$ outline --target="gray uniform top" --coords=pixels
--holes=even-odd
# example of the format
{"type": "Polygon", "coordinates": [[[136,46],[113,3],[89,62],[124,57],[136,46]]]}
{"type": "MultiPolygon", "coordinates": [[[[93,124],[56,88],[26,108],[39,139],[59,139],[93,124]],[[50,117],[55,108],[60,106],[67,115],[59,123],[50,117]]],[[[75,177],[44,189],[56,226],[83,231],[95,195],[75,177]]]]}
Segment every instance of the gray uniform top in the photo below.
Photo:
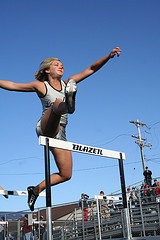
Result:
{"type": "MultiPolygon", "coordinates": [[[[65,103],[65,90],[66,86],[65,82],[61,80],[61,90],[57,90],[53,87],[46,81],[44,83],[46,87],[46,94],[42,97],[40,97],[41,103],[42,103],[43,111],[42,115],[44,115],[44,114],[49,107],[55,102],[57,98],[59,98],[63,100],[65,103]]],[[[68,122],[68,117],[67,113],[61,116],[60,123],[63,124],[67,124],[68,122]]]]}

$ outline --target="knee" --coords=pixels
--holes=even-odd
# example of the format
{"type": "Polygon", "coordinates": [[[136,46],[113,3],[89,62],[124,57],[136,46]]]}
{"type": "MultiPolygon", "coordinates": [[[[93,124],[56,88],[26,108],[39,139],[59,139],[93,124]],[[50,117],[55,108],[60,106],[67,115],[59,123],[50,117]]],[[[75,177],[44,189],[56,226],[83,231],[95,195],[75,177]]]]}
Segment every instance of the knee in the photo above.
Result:
{"type": "Polygon", "coordinates": [[[53,105],[52,108],[55,113],[59,115],[67,113],[66,112],[66,106],[65,102],[62,101],[62,99],[58,99],[60,98],[56,99],[56,100],[53,105]]]}
{"type": "Polygon", "coordinates": [[[69,174],[65,177],[65,181],[69,181],[71,179],[72,175],[73,174],[69,174]]]}
{"type": "Polygon", "coordinates": [[[71,179],[72,175],[72,173],[66,173],[61,175],[63,179],[64,183],[66,181],[69,181],[71,179]]]}

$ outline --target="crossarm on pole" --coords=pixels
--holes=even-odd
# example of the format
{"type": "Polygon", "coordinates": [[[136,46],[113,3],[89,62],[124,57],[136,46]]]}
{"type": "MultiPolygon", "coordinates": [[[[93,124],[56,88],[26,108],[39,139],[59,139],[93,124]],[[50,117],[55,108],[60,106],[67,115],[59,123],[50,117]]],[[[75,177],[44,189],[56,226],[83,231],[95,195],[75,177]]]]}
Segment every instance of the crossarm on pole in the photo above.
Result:
{"type": "Polygon", "coordinates": [[[121,153],[121,152],[104,149],[97,147],[89,146],[81,144],[79,144],[71,142],[59,140],[53,138],[49,138],[44,136],[40,136],[39,139],[39,144],[45,146],[46,144],[46,138],[50,139],[49,140],[49,146],[52,147],[68,150],[77,152],[82,153],[94,155],[102,157],[112,158],[116,159],[120,159],[120,152],[122,155],[122,159],[125,160],[125,153],[121,153]]]}

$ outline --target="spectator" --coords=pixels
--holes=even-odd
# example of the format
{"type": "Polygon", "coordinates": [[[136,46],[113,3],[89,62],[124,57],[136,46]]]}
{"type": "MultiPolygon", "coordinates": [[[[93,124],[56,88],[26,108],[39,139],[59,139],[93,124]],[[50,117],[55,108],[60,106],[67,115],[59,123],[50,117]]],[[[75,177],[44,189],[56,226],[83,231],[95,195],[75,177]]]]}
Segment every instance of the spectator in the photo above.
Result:
{"type": "MultiPolygon", "coordinates": [[[[107,201],[104,197],[103,199],[99,199],[99,205],[102,218],[108,218],[109,217],[108,212],[108,208],[107,201]]],[[[104,192],[102,190],[100,193],[100,196],[104,196],[104,192]]]]}
{"type": "Polygon", "coordinates": [[[146,202],[145,198],[146,194],[146,186],[145,182],[143,182],[141,187],[140,190],[141,197],[142,201],[143,203],[143,201],[146,202]]]}
{"type": "Polygon", "coordinates": [[[89,196],[86,194],[82,193],[81,196],[81,200],[80,198],[78,206],[81,207],[81,208],[83,212],[84,221],[88,221],[89,220],[88,217],[88,200],[89,196]]]}
{"type": "Polygon", "coordinates": [[[24,240],[31,240],[32,234],[32,226],[30,225],[28,225],[28,216],[26,213],[25,218],[25,219],[23,223],[23,228],[24,240]]]}
{"type": "Polygon", "coordinates": [[[157,185],[155,192],[156,190],[156,202],[160,203],[160,182],[158,182],[157,185]]]}
{"type": "Polygon", "coordinates": [[[151,202],[154,201],[154,193],[151,186],[148,186],[148,189],[146,193],[147,198],[147,202],[151,202]]]}
{"type": "Polygon", "coordinates": [[[14,237],[10,234],[12,233],[8,233],[7,240],[14,240],[14,237]]]}
{"type": "Polygon", "coordinates": [[[145,188],[146,190],[146,186],[145,182],[143,182],[141,188],[140,187],[141,197],[143,197],[144,193],[145,188]]]}
{"type": "Polygon", "coordinates": [[[156,190],[155,188],[156,195],[160,195],[160,182],[158,182],[157,185],[156,190]]]}
{"type": "Polygon", "coordinates": [[[158,184],[157,179],[154,179],[154,184],[152,185],[154,196],[156,194],[155,190],[158,184]]]}
{"type": "Polygon", "coordinates": [[[138,199],[138,195],[136,189],[135,191],[135,187],[132,187],[132,190],[130,198],[132,203],[132,205],[137,205],[138,199]]]}
{"type": "Polygon", "coordinates": [[[152,187],[148,185],[146,185],[146,187],[144,191],[144,202],[147,203],[153,200],[154,198],[154,194],[152,190],[152,187]]]}
{"type": "Polygon", "coordinates": [[[156,187],[158,184],[157,179],[154,179],[154,185],[153,183],[152,187],[156,187]]]}
{"type": "Polygon", "coordinates": [[[42,215],[40,218],[41,223],[40,221],[40,240],[45,240],[46,234],[46,223],[42,222],[43,220],[44,222],[44,218],[42,215]]]}
{"type": "Polygon", "coordinates": [[[158,182],[157,185],[156,190],[155,188],[156,196],[156,202],[160,202],[160,182],[158,182]]]}
{"type": "Polygon", "coordinates": [[[109,200],[108,206],[109,212],[113,212],[116,208],[114,202],[113,204],[113,200],[109,200]]]}
{"type": "Polygon", "coordinates": [[[131,197],[131,193],[130,188],[129,186],[127,189],[126,197],[127,195],[127,201],[129,201],[131,197]]]}
{"type": "Polygon", "coordinates": [[[150,186],[152,185],[152,178],[151,177],[152,173],[148,168],[147,166],[145,170],[143,173],[143,174],[145,178],[144,180],[146,181],[144,182],[150,186]]]}

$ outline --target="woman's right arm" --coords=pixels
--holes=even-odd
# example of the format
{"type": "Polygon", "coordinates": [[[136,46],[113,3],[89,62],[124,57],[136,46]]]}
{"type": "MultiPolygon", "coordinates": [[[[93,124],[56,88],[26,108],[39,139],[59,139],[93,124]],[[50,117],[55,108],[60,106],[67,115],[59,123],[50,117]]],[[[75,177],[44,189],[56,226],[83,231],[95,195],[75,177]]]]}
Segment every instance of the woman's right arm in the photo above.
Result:
{"type": "Polygon", "coordinates": [[[0,80],[0,88],[10,91],[28,92],[36,92],[40,95],[45,93],[45,86],[43,82],[33,81],[34,82],[24,83],[17,83],[10,81],[0,80]]]}
{"type": "Polygon", "coordinates": [[[90,67],[86,68],[85,70],[78,74],[74,75],[70,77],[69,78],[68,80],[72,79],[77,83],[85,79],[91,75],[96,72],[101,68],[112,58],[117,54],[117,56],[120,56],[121,49],[118,47],[116,47],[116,48],[112,50],[109,54],[93,63],[90,67]]]}

